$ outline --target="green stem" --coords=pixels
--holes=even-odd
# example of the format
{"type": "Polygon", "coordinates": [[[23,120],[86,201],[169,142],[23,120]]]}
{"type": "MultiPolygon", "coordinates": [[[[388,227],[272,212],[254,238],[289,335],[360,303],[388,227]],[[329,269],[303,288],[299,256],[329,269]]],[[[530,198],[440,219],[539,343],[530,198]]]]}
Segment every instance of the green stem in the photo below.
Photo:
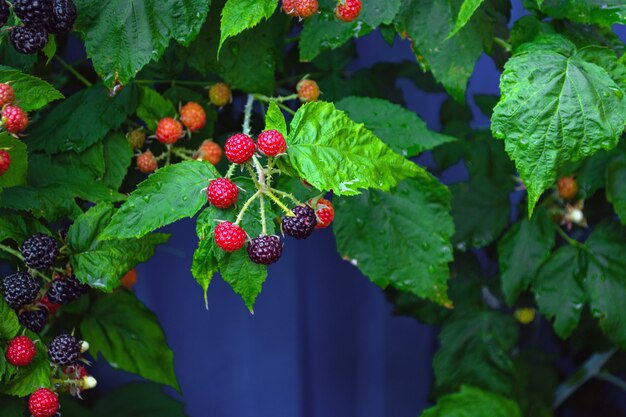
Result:
{"type": "Polygon", "coordinates": [[[607,372],[601,372],[596,375],[596,378],[610,383],[620,388],[621,390],[626,391],[626,381],[611,374],[607,372]]]}
{"type": "Polygon", "coordinates": [[[264,171],[262,166],[255,154],[252,158],[257,172],[258,183],[262,185],[264,187],[262,188],[267,188],[266,179],[264,171]]]}
{"type": "Polygon", "coordinates": [[[262,235],[267,235],[266,215],[265,210],[265,203],[264,198],[262,193],[260,196],[260,212],[262,227],[262,235]]]}
{"type": "Polygon", "coordinates": [[[586,246],[582,243],[570,237],[561,227],[557,226],[556,227],[557,233],[572,246],[579,248],[586,251],[587,250],[586,246]]]}
{"type": "Polygon", "coordinates": [[[272,188],[270,188],[271,192],[272,192],[283,197],[287,198],[291,200],[297,205],[303,204],[295,197],[295,196],[289,193],[285,192],[272,188]]]}
{"type": "Polygon", "coordinates": [[[249,93],[246,104],[244,108],[244,121],[242,127],[243,133],[246,135],[250,135],[251,127],[250,125],[252,112],[252,108],[254,100],[254,95],[250,94],[249,93]]]}
{"type": "Polygon", "coordinates": [[[166,145],[167,149],[165,166],[169,166],[171,161],[172,147],[171,145],[166,145]]]}
{"type": "Polygon", "coordinates": [[[87,87],[91,87],[93,84],[89,81],[73,67],[60,57],[57,55],[55,55],[55,59],[62,66],[72,74],[87,87]]]}
{"type": "Polygon", "coordinates": [[[281,103],[287,101],[298,99],[298,94],[292,94],[287,96],[271,97],[259,94],[255,94],[254,97],[258,100],[268,103],[270,102],[281,103]]]}
{"type": "Polygon", "coordinates": [[[284,110],[293,115],[295,115],[295,111],[290,108],[287,106],[279,102],[277,102],[275,103],[279,106],[278,107],[284,110]]]}
{"type": "Polygon", "coordinates": [[[204,81],[200,81],[180,80],[161,80],[151,79],[153,80],[145,79],[137,79],[133,81],[138,84],[178,84],[182,85],[201,86],[206,86],[208,82],[204,81]]]}
{"type": "Polygon", "coordinates": [[[500,46],[508,52],[512,52],[512,45],[508,42],[498,37],[494,37],[493,39],[494,43],[495,43],[500,46]]]}
{"type": "Polygon", "coordinates": [[[184,160],[194,160],[194,158],[190,157],[187,153],[178,148],[171,148],[171,152],[175,155],[184,160]]]}
{"type": "Polygon", "coordinates": [[[226,173],[225,178],[230,178],[234,173],[237,167],[237,164],[234,164],[234,163],[230,165],[229,168],[226,173]]]}
{"type": "Polygon", "coordinates": [[[242,208],[235,221],[235,225],[239,225],[242,220],[245,213],[256,198],[261,194],[261,190],[257,190],[257,192],[252,196],[248,199],[242,208]]]}
{"type": "Polygon", "coordinates": [[[13,255],[23,261],[24,259],[21,253],[18,251],[8,246],[1,244],[0,245],[0,250],[2,250],[12,255],[13,255]]]}
{"type": "Polygon", "coordinates": [[[264,185],[260,183],[259,182],[255,173],[249,163],[247,163],[244,165],[254,183],[256,188],[260,190],[264,188],[264,185]]]}
{"type": "Polygon", "coordinates": [[[278,206],[290,217],[295,217],[295,215],[292,210],[287,207],[278,197],[269,190],[265,190],[264,193],[266,195],[278,206]]]}

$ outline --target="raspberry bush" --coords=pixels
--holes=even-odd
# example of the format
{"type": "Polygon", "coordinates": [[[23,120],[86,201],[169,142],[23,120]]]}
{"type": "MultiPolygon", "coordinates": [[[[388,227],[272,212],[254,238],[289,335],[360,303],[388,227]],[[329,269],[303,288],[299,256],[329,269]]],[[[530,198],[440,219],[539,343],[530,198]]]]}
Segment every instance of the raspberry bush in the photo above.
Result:
{"type": "Polygon", "coordinates": [[[156,0],[0,0],[0,257],[9,271],[0,279],[0,416],[111,415],[157,415],[165,407],[177,416],[184,416],[184,406],[161,392],[160,384],[178,389],[172,353],[155,315],[133,294],[138,264],[148,261],[169,236],[158,229],[184,218],[194,218],[198,242],[190,272],[201,288],[197,300],[208,305],[207,290],[217,274],[234,289],[250,312],[286,246],[304,247],[301,241],[316,233],[334,233],[339,254],[384,291],[397,312],[441,329],[434,364],[433,406],[421,416],[549,417],[619,415],[617,401],[597,393],[611,386],[624,390],[626,334],[626,263],[626,148],[621,140],[626,124],[626,46],[618,34],[626,19],[626,8],[620,1],[524,0],[525,17],[512,20],[509,0],[156,0]],[[411,48],[415,61],[379,63],[353,72],[349,64],[355,53],[354,39],[374,32],[389,44],[411,48]],[[395,83],[399,78],[444,100],[440,112],[441,132],[430,131],[423,120],[407,108],[395,83]],[[103,397],[92,391],[97,382],[89,364],[98,357],[151,383],[130,384],[103,397]],[[499,97],[466,92],[477,60],[485,54],[501,72],[499,97]],[[472,108],[491,120],[488,129],[473,123],[472,108]],[[73,61],[78,44],[84,45],[85,58],[73,61]]]}

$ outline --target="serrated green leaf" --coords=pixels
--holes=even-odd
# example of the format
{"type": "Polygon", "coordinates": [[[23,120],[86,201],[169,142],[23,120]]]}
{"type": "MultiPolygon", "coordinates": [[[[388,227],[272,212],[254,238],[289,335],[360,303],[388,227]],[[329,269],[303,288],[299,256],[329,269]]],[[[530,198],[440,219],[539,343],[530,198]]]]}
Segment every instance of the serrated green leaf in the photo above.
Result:
{"type": "MultiPolygon", "coordinates": [[[[300,60],[306,62],[311,61],[317,57],[324,49],[334,49],[338,48],[354,37],[358,37],[363,36],[371,32],[373,28],[360,22],[356,21],[349,23],[339,21],[332,12],[325,12],[324,11],[307,19],[304,23],[299,42],[300,60]]],[[[368,3],[364,1],[364,6],[368,3]]]]}
{"type": "Polygon", "coordinates": [[[42,343],[36,343],[36,354],[31,364],[24,367],[16,367],[7,363],[7,371],[3,376],[0,382],[0,393],[6,394],[19,397],[25,397],[30,395],[36,390],[40,388],[51,388],[51,368],[46,346],[42,343]]]}
{"type": "Polygon", "coordinates": [[[425,151],[447,142],[456,141],[453,137],[437,133],[429,130],[425,122],[418,117],[415,113],[403,107],[381,99],[360,97],[348,97],[336,103],[337,108],[346,112],[353,121],[362,123],[389,146],[394,151],[408,158],[413,157],[425,151]]]}
{"type": "Polygon", "coordinates": [[[274,102],[270,102],[265,118],[265,130],[276,130],[282,133],[284,137],[287,137],[287,126],[285,118],[283,114],[278,105],[274,102]]]}
{"type": "Polygon", "coordinates": [[[276,0],[228,0],[223,8],[221,16],[221,31],[220,40],[218,48],[218,56],[222,46],[227,39],[255,26],[264,19],[270,18],[274,12],[278,4],[276,0]]]}
{"type": "Polygon", "coordinates": [[[107,89],[100,84],[80,91],[62,102],[46,115],[41,122],[36,123],[30,131],[26,141],[30,150],[42,150],[48,153],[53,153],[70,150],[82,152],[106,136],[109,131],[118,127],[135,111],[138,103],[138,97],[137,90],[132,86],[125,88],[114,98],[109,97],[107,89]]]}
{"type": "Polygon", "coordinates": [[[483,2],[485,0],[464,0],[462,4],[455,23],[454,27],[448,36],[448,39],[452,37],[456,34],[466,25],[473,15],[483,2]]]}
{"type": "Polygon", "coordinates": [[[19,330],[20,326],[17,315],[13,309],[6,303],[4,299],[0,299],[0,339],[5,340],[9,340],[16,336],[19,330]]]}
{"type": "Polygon", "coordinates": [[[102,180],[105,185],[115,190],[119,189],[126,175],[132,159],[133,151],[125,136],[118,132],[107,135],[103,142],[103,156],[105,164],[105,171],[102,180]]]}
{"type": "Polygon", "coordinates": [[[207,294],[208,288],[212,280],[213,275],[218,271],[218,261],[214,253],[215,244],[214,244],[212,236],[208,236],[204,239],[200,240],[198,247],[194,252],[191,272],[194,277],[203,290],[205,305],[208,308],[207,294]]]}
{"type": "Polygon", "coordinates": [[[453,260],[450,239],[454,231],[449,213],[450,195],[447,189],[425,171],[421,171],[419,175],[414,178],[400,182],[396,190],[386,193],[375,190],[365,192],[355,197],[335,199],[336,213],[333,229],[340,254],[353,263],[376,284],[383,288],[390,285],[399,290],[408,292],[444,305],[451,305],[447,295],[448,263],[453,260]]]}
{"type": "Polygon", "coordinates": [[[331,190],[338,195],[357,195],[362,188],[392,189],[401,179],[418,175],[420,170],[416,165],[395,153],[371,132],[362,125],[351,121],[344,112],[336,110],[332,103],[314,102],[302,106],[295,115],[291,123],[289,135],[287,139],[289,163],[301,177],[321,191],[331,190]]]}
{"type": "Polygon", "coordinates": [[[500,273],[503,292],[508,305],[513,305],[520,293],[529,286],[537,270],[548,256],[555,242],[555,229],[552,220],[547,212],[543,210],[538,210],[532,219],[524,218],[517,222],[500,241],[498,247],[500,273]]]}
{"type": "Polygon", "coordinates": [[[542,38],[524,46],[506,65],[501,80],[502,99],[494,110],[491,127],[495,137],[505,140],[507,153],[514,161],[528,192],[528,205],[530,214],[543,191],[552,186],[558,170],[565,162],[580,160],[590,156],[601,149],[611,149],[616,145],[626,123],[626,105],[625,92],[615,83],[604,69],[579,57],[574,45],[559,36],[542,38]]]}
{"type": "Polygon", "coordinates": [[[0,149],[4,149],[8,152],[11,162],[9,169],[2,175],[0,175],[0,189],[8,187],[12,187],[22,185],[26,182],[26,178],[28,169],[28,162],[27,147],[24,143],[5,132],[1,132],[0,135],[0,149]]]}
{"type": "Polygon", "coordinates": [[[219,262],[219,270],[222,277],[233,289],[235,292],[241,296],[248,309],[253,313],[253,308],[256,298],[260,294],[263,284],[267,277],[267,267],[252,262],[245,250],[240,250],[225,255],[219,262]]]}
{"type": "Polygon", "coordinates": [[[204,191],[210,180],[220,176],[214,167],[209,163],[198,161],[187,161],[161,168],[140,184],[127,200],[114,215],[111,222],[100,237],[104,239],[119,239],[140,237],[151,231],[186,217],[191,217],[197,213],[208,200],[204,191]]]}
{"type": "Polygon", "coordinates": [[[542,0],[538,2],[540,11],[552,17],[559,19],[566,18],[576,22],[589,24],[594,23],[605,26],[609,26],[616,23],[621,24],[626,24],[626,4],[621,0],[595,0],[591,1],[587,0],[542,0]]]}
{"type": "Polygon", "coordinates": [[[538,270],[533,283],[533,289],[540,312],[553,322],[555,332],[562,338],[567,338],[577,327],[586,299],[586,295],[581,285],[581,280],[584,275],[584,256],[578,249],[571,246],[565,246],[556,251],[538,270]]]}
{"type": "Polygon", "coordinates": [[[523,417],[519,407],[515,402],[497,394],[469,386],[462,385],[460,392],[446,395],[440,398],[435,406],[422,413],[420,417],[523,417]]]}
{"type": "Polygon", "coordinates": [[[63,185],[56,186],[36,187],[20,186],[3,190],[0,206],[15,210],[21,210],[30,212],[36,217],[43,217],[47,220],[52,221],[65,217],[74,218],[82,213],[75,200],[75,196],[72,191],[68,189],[63,185]]]}
{"type": "Polygon", "coordinates": [[[141,90],[139,105],[136,110],[137,116],[145,122],[148,130],[155,131],[159,121],[166,116],[172,117],[176,116],[176,110],[172,102],[166,99],[153,89],[146,87],[142,87],[141,90]]]}
{"type": "Polygon", "coordinates": [[[48,58],[46,64],[49,64],[56,54],[57,50],[57,47],[56,36],[52,34],[48,34],[48,41],[42,51],[43,54],[48,58]]]}
{"type": "Polygon", "coordinates": [[[17,104],[25,111],[29,112],[40,108],[52,101],[65,98],[62,94],[51,85],[45,81],[31,75],[20,72],[22,71],[5,66],[0,66],[0,82],[9,82],[15,92],[17,104]]]}
{"type": "Polygon", "coordinates": [[[36,233],[41,233],[50,234],[47,228],[37,220],[24,215],[3,212],[0,216],[0,242],[10,238],[19,245],[28,237],[36,233]]]}
{"type": "Polygon", "coordinates": [[[173,354],[167,343],[164,333],[155,315],[144,306],[134,295],[126,291],[118,291],[108,295],[98,297],[80,323],[81,336],[89,341],[91,354],[96,357],[100,354],[115,368],[134,373],[152,381],[168,385],[179,389],[173,366],[173,354]]]}
{"type": "Polygon", "coordinates": [[[171,0],[166,2],[151,0],[116,0],[104,2],[96,0],[75,0],[79,16],[75,28],[83,33],[86,50],[93,62],[96,71],[108,87],[112,87],[117,81],[124,85],[128,83],[143,66],[161,56],[172,39],[186,45],[197,35],[208,12],[210,0],[171,0]]]}
{"type": "Polygon", "coordinates": [[[626,224],[626,157],[621,157],[611,162],[606,168],[606,193],[607,199],[613,206],[622,224],[626,224]]]}

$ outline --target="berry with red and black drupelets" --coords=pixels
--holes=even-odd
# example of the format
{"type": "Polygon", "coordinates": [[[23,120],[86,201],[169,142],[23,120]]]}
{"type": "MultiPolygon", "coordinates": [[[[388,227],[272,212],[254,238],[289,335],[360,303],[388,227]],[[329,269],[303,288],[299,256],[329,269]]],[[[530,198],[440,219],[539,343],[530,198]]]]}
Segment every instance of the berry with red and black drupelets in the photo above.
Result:
{"type": "Polygon", "coordinates": [[[51,302],[61,305],[67,304],[77,299],[86,292],[89,288],[87,285],[80,282],[73,276],[67,276],[52,280],[46,296],[51,302]]]}
{"type": "Polygon", "coordinates": [[[4,26],[7,23],[10,16],[10,10],[9,6],[7,2],[3,0],[4,1],[0,1],[0,27],[4,26]]]}
{"type": "Polygon", "coordinates": [[[225,144],[225,153],[228,160],[233,163],[238,164],[243,164],[249,161],[254,154],[256,147],[254,142],[247,134],[239,133],[228,138],[225,144]]]}
{"type": "Polygon", "coordinates": [[[6,358],[12,365],[20,367],[27,366],[31,363],[36,355],[36,348],[34,343],[28,336],[18,336],[10,341],[6,349],[6,358]]]}
{"type": "Polygon", "coordinates": [[[226,178],[218,178],[211,181],[207,189],[207,194],[209,203],[220,209],[226,209],[232,206],[237,200],[239,194],[239,190],[235,183],[226,178]]]}
{"type": "Polygon", "coordinates": [[[129,143],[133,149],[140,149],[145,143],[146,138],[146,134],[143,128],[138,128],[129,132],[126,136],[129,143]]]}
{"type": "Polygon", "coordinates": [[[223,250],[227,252],[232,252],[241,249],[245,244],[247,236],[245,231],[239,226],[227,221],[218,224],[215,229],[214,234],[214,238],[217,245],[223,250]]]}
{"type": "Polygon", "coordinates": [[[57,242],[53,237],[40,233],[38,233],[31,236],[24,241],[20,249],[22,255],[25,263],[28,267],[40,270],[47,269],[53,265],[59,254],[59,247],[57,242]]]}
{"type": "Polygon", "coordinates": [[[21,325],[25,327],[35,333],[40,333],[48,322],[49,318],[49,313],[47,309],[42,307],[43,308],[30,309],[26,309],[22,311],[18,314],[18,318],[21,325]]]}
{"type": "Polygon", "coordinates": [[[11,159],[9,154],[7,150],[3,149],[0,149],[0,176],[4,175],[9,169],[11,165],[11,159]]]}
{"type": "Polygon", "coordinates": [[[283,134],[276,130],[267,130],[260,133],[257,139],[257,145],[260,151],[264,154],[269,157],[274,157],[285,152],[287,148],[287,145],[283,134]]]}
{"type": "Polygon", "coordinates": [[[210,102],[214,105],[218,107],[222,107],[228,105],[232,100],[232,93],[230,88],[227,84],[223,83],[216,83],[211,86],[209,90],[209,96],[210,102]]]}
{"type": "Polygon", "coordinates": [[[265,265],[270,265],[278,261],[282,254],[283,245],[278,236],[271,236],[263,235],[256,238],[251,239],[248,245],[247,250],[250,259],[255,263],[265,265]]]}
{"type": "Polygon", "coordinates": [[[75,21],[77,17],[77,12],[75,4],[72,0],[52,0],[52,12],[46,22],[45,27],[49,33],[56,34],[63,34],[71,32],[75,21]]]}
{"type": "MultiPolygon", "coordinates": [[[[0,83],[0,109],[9,104],[13,103],[15,99],[15,94],[14,90],[9,83],[0,83]]],[[[5,3],[3,2],[0,1],[0,3],[5,3]]]]}
{"type": "Polygon", "coordinates": [[[308,204],[314,209],[317,220],[316,228],[321,229],[329,227],[332,222],[334,218],[335,213],[334,208],[331,201],[323,198],[316,199],[318,200],[313,199],[309,200],[308,204]]]}
{"type": "Polygon", "coordinates": [[[28,408],[33,417],[54,417],[59,409],[59,402],[57,394],[46,388],[40,388],[33,393],[29,398],[28,403],[28,408]]]}
{"type": "Polygon", "coordinates": [[[13,0],[13,10],[15,14],[25,26],[34,27],[43,26],[52,14],[53,9],[52,4],[52,0],[13,0]]]}
{"type": "Polygon", "coordinates": [[[347,22],[351,22],[355,20],[359,15],[361,11],[362,5],[362,0],[340,0],[336,7],[335,12],[338,19],[347,22]]]}
{"type": "Polygon", "coordinates": [[[170,117],[167,117],[160,120],[157,126],[156,133],[156,137],[158,141],[166,145],[175,143],[182,137],[184,133],[182,124],[177,120],[170,117]]]}
{"type": "Polygon", "coordinates": [[[296,87],[297,93],[300,101],[306,103],[316,101],[319,97],[321,93],[318,84],[313,80],[308,79],[304,79],[299,81],[296,87]]]}
{"type": "Polygon", "coordinates": [[[48,353],[51,361],[54,365],[63,366],[75,365],[79,360],[81,352],[81,343],[76,337],[66,334],[62,334],[53,338],[48,347],[48,353]]]}
{"type": "Polygon", "coordinates": [[[2,126],[6,131],[12,134],[16,135],[23,132],[27,128],[29,120],[27,113],[22,110],[19,106],[13,105],[6,105],[2,110],[2,116],[1,120],[2,126]]]}
{"type": "Polygon", "coordinates": [[[158,164],[156,159],[153,153],[149,150],[145,151],[137,156],[136,164],[139,171],[143,173],[149,174],[154,172],[158,168],[158,164]]]}
{"type": "Polygon", "coordinates": [[[2,290],[4,299],[12,308],[17,309],[23,306],[34,302],[40,289],[40,283],[27,272],[18,272],[4,277],[2,284],[2,290]]]}
{"type": "Polygon", "coordinates": [[[191,132],[196,132],[200,130],[205,127],[206,121],[206,115],[205,111],[202,106],[195,102],[189,102],[181,107],[179,112],[180,114],[180,119],[184,126],[191,132]]]}
{"type": "Polygon", "coordinates": [[[307,239],[313,232],[317,224],[317,219],[314,210],[308,206],[300,205],[293,208],[292,210],[295,216],[284,216],[282,219],[282,229],[284,233],[297,239],[307,239]]]}
{"type": "Polygon", "coordinates": [[[209,162],[213,165],[217,165],[220,161],[222,156],[222,150],[220,146],[216,143],[211,140],[205,140],[201,145],[198,150],[197,157],[205,161],[209,162]]]}
{"type": "Polygon", "coordinates": [[[11,43],[16,51],[25,54],[33,54],[42,51],[48,42],[48,33],[46,29],[42,27],[33,27],[17,26],[10,29],[9,36],[11,43]]]}

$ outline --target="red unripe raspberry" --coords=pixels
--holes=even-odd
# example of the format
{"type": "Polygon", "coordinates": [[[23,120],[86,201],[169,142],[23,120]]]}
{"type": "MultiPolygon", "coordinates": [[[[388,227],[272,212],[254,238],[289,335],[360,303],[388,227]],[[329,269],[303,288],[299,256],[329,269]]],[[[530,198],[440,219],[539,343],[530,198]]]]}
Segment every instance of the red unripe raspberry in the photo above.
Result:
{"type": "Polygon", "coordinates": [[[578,191],[578,186],[577,182],[573,177],[569,176],[570,177],[564,177],[559,179],[557,183],[558,187],[559,196],[564,199],[573,199],[577,195],[578,191]]]}
{"type": "Polygon", "coordinates": [[[6,352],[6,359],[12,364],[16,366],[27,366],[32,362],[36,354],[36,348],[34,343],[26,336],[18,336],[9,342],[6,352]]]}
{"type": "Polygon", "coordinates": [[[209,90],[209,98],[212,104],[218,107],[222,107],[228,104],[232,101],[232,95],[230,87],[224,83],[216,83],[211,86],[209,90]]]}
{"type": "Polygon", "coordinates": [[[216,165],[220,162],[222,155],[222,150],[220,146],[216,143],[210,140],[205,140],[201,145],[198,151],[199,156],[205,161],[209,162],[214,165],[216,165]]]}
{"type": "Polygon", "coordinates": [[[226,156],[231,163],[242,164],[251,159],[255,151],[255,143],[249,136],[239,133],[228,138],[225,144],[225,152],[226,156]]]}
{"type": "Polygon", "coordinates": [[[240,227],[230,222],[222,222],[217,225],[214,232],[214,238],[217,245],[223,250],[227,252],[232,252],[241,249],[245,244],[247,236],[245,231],[240,227]]]}
{"type": "Polygon", "coordinates": [[[295,0],[283,0],[282,3],[282,8],[285,13],[290,16],[295,16],[296,10],[296,5],[297,1],[295,0]]]}
{"type": "Polygon", "coordinates": [[[170,117],[167,117],[160,120],[157,127],[156,132],[156,136],[158,141],[164,144],[172,144],[178,141],[183,135],[183,128],[182,124],[178,121],[170,117]]]}
{"type": "Polygon", "coordinates": [[[284,136],[279,131],[275,130],[267,130],[258,135],[257,141],[257,145],[260,151],[267,156],[273,157],[285,152],[287,148],[287,145],[284,136]]]}
{"type": "Polygon", "coordinates": [[[158,167],[156,159],[153,154],[150,150],[149,150],[137,156],[137,167],[140,172],[148,174],[154,172],[158,167]]]}
{"type": "Polygon", "coordinates": [[[309,200],[308,203],[315,211],[317,222],[316,229],[321,229],[329,227],[332,222],[334,218],[335,213],[334,208],[331,201],[323,198],[319,198],[313,206],[313,199],[309,200]]]}
{"type": "Polygon", "coordinates": [[[5,105],[13,103],[15,99],[15,93],[13,89],[9,84],[5,83],[0,83],[0,108],[4,107],[5,105]]]}
{"type": "Polygon", "coordinates": [[[206,122],[206,114],[204,109],[198,103],[194,102],[189,102],[182,107],[181,107],[179,112],[181,121],[187,129],[192,132],[196,132],[200,130],[205,126],[206,122]]]}
{"type": "Polygon", "coordinates": [[[293,15],[303,19],[310,17],[317,13],[319,8],[318,0],[295,0],[295,12],[293,15]]]}
{"type": "Polygon", "coordinates": [[[236,185],[230,180],[226,178],[218,178],[211,181],[207,189],[207,194],[209,203],[220,209],[226,209],[233,205],[237,201],[239,190],[236,185]]]}
{"type": "Polygon", "coordinates": [[[11,163],[11,159],[9,154],[6,150],[2,149],[0,149],[0,176],[7,172],[10,167],[11,163]]]}
{"type": "Polygon", "coordinates": [[[122,277],[120,281],[121,285],[128,289],[131,289],[136,283],[138,278],[138,274],[136,270],[134,268],[129,271],[122,277]]]}
{"type": "Polygon", "coordinates": [[[356,19],[359,15],[361,11],[362,4],[361,0],[340,0],[335,10],[335,13],[338,19],[347,22],[351,22],[356,19]]]}
{"type": "Polygon", "coordinates": [[[59,403],[57,395],[52,391],[42,387],[29,396],[28,405],[29,410],[34,417],[53,417],[57,412],[59,408],[59,403]]]}
{"type": "Polygon", "coordinates": [[[6,105],[2,111],[2,123],[6,131],[13,134],[17,134],[22,132],[26,129],[29,120],[27,114],[20,107],[13,105],[6,105]]]}
{"type": "Polygon", "coordinates": [[[60,304],[53,303],[47,296],[43,296],[38,302],[40,304],[45,307],[48,311],[49,315],[54,315],[59,308],[60,308],[60,304]]]}
{"type": "Polygon", "coordinates": [[[299,82],[296,87],[299,98],[301,102],[310,102],[318,100],[320,94],[320,90],[318,84],[313,80],[308,79],[304,79],[299,82]]]}

